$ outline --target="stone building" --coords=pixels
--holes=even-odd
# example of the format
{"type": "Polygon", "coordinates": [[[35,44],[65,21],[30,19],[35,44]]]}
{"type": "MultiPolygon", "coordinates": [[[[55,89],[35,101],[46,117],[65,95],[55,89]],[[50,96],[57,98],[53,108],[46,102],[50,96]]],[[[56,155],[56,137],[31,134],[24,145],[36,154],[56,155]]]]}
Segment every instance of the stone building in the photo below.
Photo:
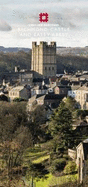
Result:
{"type": "Polygon", "coordinates": [[[32,85],[33,79],[33,74],[29,72],[30,73],[26,72],[23,72],[25,73],[20,73],[19,76],[19,84],[22,85],[27,85],[25,84],[29,85],[28,84],[32,85]]]}
{"type": "Polygon", "coordinates": [[[72,90],[68,91],[68,96],[74,97],[74,98],[79,104],[81,108],[81,109],[88,110],[88,83],[84,84],[86,85],[80,86],[78,87],[80,88],[74,88],[74,90],[72,90]]]}
{"type": "Polygon", "coordinates": [[[68,150],[68,154],[72,159],[73,160],[76,162],[78,170],[78,177],[79,183],[82,183],[83,181],[86,177],[87,175],[88,177],[88,139],[86,139],[82,142],[80,142],[80,143],[76,148],[75,150],[69,149],[68,150]]]}
{"type": "Polygon", "coordinates": [[[49,46],[47,42],[45,42],[41,41],[39,45],[37,45],[37,42],[32,42],[32,56],[31,71],[32,69],[35,73],[36,71],[36,76],[39,76],[45,78],[53,76],[56,76],[56,42],[51,42],[49,46]]]}
{"type": "Polygon", "coordinates": [[[30,98],[30,93],[28,89],[26,87],[22,86],[16,86],[18,87],[14,87],[9,91],[9,95],[10,101],[12,101],[16,98],[20,98],[28,100],[29,96],[30,98]]]}
{"type": "Polygon", "coordinates": [[[76,162],[78,167],[78,178],[80,183],[82,183],[84,178],[88,175],[88,139],[85,140],[78,145],[76,149],[77,151],[77,158],[76,162]]]}
{"type": "Polygon", "coordinates": [[[72,87],[63,85],[59,85],[54,88],[54,92],[55,94],[59,94],[63,95],[63,93],[66,97],[67,95],[69,90],[71,90],[71,88],[72,87]]]}

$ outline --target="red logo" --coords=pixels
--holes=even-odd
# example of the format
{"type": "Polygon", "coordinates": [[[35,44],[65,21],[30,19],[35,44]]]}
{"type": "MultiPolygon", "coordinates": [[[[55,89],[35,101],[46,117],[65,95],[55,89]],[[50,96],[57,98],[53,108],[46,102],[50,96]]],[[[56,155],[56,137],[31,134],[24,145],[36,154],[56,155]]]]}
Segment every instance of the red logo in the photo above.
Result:
{"type": "Polygon", "coordinates": [[[39,21],[42,22],[48,22],[48,13],[40,13],[39,16],[39,21]]]}

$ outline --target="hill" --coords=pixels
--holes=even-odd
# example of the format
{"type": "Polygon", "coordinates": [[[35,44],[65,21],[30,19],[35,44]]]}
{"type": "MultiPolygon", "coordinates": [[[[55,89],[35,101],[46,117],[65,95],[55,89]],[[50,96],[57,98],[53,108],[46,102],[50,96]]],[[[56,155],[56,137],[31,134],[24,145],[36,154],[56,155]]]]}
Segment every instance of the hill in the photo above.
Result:
{"type": "Polygon", "coordinates": [[[87,46],[85,47],[72,47],[74,48],[68,47],[57,47],[57,54],[60,55],[67,56],[65,55],[77,56],[84,57],[88,57],[88,47],[87,46]]]}
{"type": "Polygon", "coordinates": [[[72,47],[74,48],[68,47],[57,47],[56,54],[57,52],[57,73],[63,73],[64,71],[64,69],[68,71],[69,72],[80,70],[87,70],[88,72],[88,46],[84,47],[72,47]]]}
{"type": "Polygon", "coordinates": [[[65,70],[69,72],[73,72],[74,71],[75,72],[79,70],[84,70],[88,71],[88,57],[82,57],[84,56],[80,57],[82,56],[71,55],[73,56],[69,55],[57,55],[57,73],[63,73],[64,71],[65,70]]]}
{"type": "MultiPolygon", "coordinates": [[[[71,72],[71,71],[84,70],[88,71],[88,47],[81,48],[79,47],[74,48],[68,47],[57,47],[57,52],[56,50],[57,56],[57,73],[63,73],[64,71],[64,69],[71,72]]],[[[25,48],[8,48],[0,47],[0,72],[2,72],[2,73],[7,71],[7,72],[11,71],[12,73],[14,70],[15,66],[20,66],[21,69],[25,69],[30,70],[31,66],[31,49],[25,48]],[[6,50],[7,48],[9,52],[6,52],[6,50]]]]}
{"type": "Polygon", "coordinates": [[[0,72],[5,72],[5,71],[9,72],[9,71],[13,72],[15,68],[15,66],[18,66],[22,69],[26,69],[30,70],[31,64],[31,50],[28,52],[21,51],[17,52],[7,52],[9,53],[0,52],[0,72]]]}
{"type": "Polygon", "coordinates": [[[23,48],[15,47],[11,48],[13,47],[6,48],[2,46],[0,46],[0,51],[5,52],[3,53],[12,52],[17,52],[21,51],[28,52],[32,49],[29,48],[23,48]]]}

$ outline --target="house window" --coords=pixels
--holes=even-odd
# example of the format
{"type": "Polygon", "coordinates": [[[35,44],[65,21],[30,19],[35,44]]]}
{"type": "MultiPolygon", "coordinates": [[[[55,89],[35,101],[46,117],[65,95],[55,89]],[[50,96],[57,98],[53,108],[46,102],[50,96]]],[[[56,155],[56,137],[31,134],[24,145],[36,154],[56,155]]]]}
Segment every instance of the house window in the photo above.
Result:
{"type": "Polygon", "coordinates": [[[45,70],[47,70],[47,67],[45,67],[45,70]]]}
{"type": "Polygon", "coordinates": [[[86,94],[86,102],[88,102],[88,94],[86,94]]]}
{"type": "Polygon", "coordinates": [[[50,66],[49,69],[50,71],[50,66]]]}
{"type": "Polygon", "coordinates": [[[52,67],[52,70],[54,70],[54,67],[52,67]]]}

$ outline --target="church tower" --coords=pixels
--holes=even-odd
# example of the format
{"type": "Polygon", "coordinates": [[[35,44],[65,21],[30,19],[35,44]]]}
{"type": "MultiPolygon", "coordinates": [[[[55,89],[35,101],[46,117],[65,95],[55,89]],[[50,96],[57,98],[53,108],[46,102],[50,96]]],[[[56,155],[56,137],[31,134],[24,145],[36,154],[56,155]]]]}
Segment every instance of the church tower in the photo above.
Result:
{"type": "Polygon", "coordinates": [[[40,75],[45,78],[47,77],[56,76],[56,42],[51,42],[49,46],[47,43],[48,42],[44,42],[42,40],[38,46],[37,43],[38,42],[32,42],[32,57],[31,70],[35,71],[36,72],[40,75]]]}

